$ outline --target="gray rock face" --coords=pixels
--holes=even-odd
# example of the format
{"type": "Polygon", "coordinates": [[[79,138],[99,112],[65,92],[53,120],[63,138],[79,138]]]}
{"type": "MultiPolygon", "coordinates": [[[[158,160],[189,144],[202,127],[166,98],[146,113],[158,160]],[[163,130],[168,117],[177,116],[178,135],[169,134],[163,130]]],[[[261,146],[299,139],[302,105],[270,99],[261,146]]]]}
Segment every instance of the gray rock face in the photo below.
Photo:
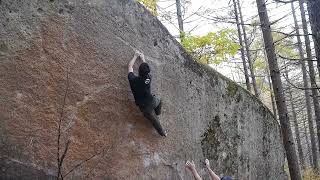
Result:
{"type": "Polygon", "coordinates": [[[19,1],[15,0],[0,0],[0,150],[1,164],[0,179],[51,179],[56,176],[57,166],[57,155],[58,123],[61,118],[61,127],[60,156],[63,152],[66,142],[71,141],[63,164],[62,173],[68,179],[192,179],[191,174],[184,167],[186,160],[194,160],[202,177],[207,178],[203,163],[205,158],[210,159],[213,168],[218,174],[232,176],[238,179],[248,179],[273,180],[284,179],[284,151],[278,124],[268,109],[254,97],[234,83],[208,67],[202,66],[192,61],[179,44],[168,32],[162,24],[139,4],[128,0],[48,0],[44,1],[32,0],[19,1]],[[134,103],[127,79],[127,64],[137,49],[145,53],[146,58],[152,69],[153,80],[152,87],[154,93],[163,99],[163,111],[160,117],[161,123],[168,131],[168,138],[160,137],[149,122],[144,118],[134,103]]]}

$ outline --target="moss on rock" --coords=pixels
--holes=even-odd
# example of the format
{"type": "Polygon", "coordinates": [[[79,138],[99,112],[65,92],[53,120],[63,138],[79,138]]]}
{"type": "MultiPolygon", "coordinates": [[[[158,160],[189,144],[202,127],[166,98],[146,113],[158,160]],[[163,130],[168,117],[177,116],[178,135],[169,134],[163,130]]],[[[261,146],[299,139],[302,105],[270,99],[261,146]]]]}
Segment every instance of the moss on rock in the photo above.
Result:
{"type": "Polygon", "coordinates": [[[208,159],[217,161],[219,157],[218,156],[218,148],[220,145],[219,137],[218,137],[221,133],[221,129],[220,118],[218,115],[209,123],[208,127],[202,136],[201,144],[203,155],[208,159]]]}
{"type": "Polygon", "coordinates": [[[227,94],[232,97],[234,97],[234,96],[237,92],[238,91],[238,87],[235,82],[229,81],[231,82],[228,82],[227,90],[227,94]]]}

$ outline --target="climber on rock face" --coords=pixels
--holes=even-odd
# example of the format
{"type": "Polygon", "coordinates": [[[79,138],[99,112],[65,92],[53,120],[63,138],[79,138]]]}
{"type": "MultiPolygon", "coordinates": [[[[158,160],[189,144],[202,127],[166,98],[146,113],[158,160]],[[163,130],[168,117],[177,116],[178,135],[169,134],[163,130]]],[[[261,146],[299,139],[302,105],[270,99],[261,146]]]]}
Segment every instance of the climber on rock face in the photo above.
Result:
{"type": "Polygon", "coordinates": [[[160,115],[161,111],[161,100],[155,96],[151,94],[151,80],[150,69],[149,65],[145,62],[144,54],[138,51],[136,51],[134,56],[130,61],[128,65],[128,78],[130,85],[132,93],[133,93],[136,105],[138,106],[145,117],[149,120],[150,120],[154,127],[161,136],[167,136],[166,132],[162,127],[160,124],[159,119],[157,115],[160,115]],[[139,67],[139,74],[137,77],[133,72],[133,66],[135,62],[138,58],[142,60],[143,61],[139,67]]]}

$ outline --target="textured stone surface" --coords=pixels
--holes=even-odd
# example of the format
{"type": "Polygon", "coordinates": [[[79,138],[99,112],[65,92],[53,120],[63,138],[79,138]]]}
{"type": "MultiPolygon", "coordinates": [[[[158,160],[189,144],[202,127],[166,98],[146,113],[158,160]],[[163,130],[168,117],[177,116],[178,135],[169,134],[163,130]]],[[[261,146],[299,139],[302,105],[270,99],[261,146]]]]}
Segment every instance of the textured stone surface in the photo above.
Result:
{"type": "Polygon", "coordinates": [[[52,178],[56,174],[57,134],[57,124],[63,104],[63,98],[67,88],[67,95],[62,122],[62,145],[69,139],[71,143],[63,167],[64,174],[81,162],[94,155],[92,159],[83,163],[68,175],[66,179],[192,179],[190,173],[184,169],[185,160],[193,159],[203,177],[207,177],[203,167],[203,160],[208,157],[217,173],[230,175],[238,179],[283,179],[284,152],[278,124],[268,109],[247,92],[216,72],[193,62],[160,22],[140,5],[128,0],[22,0],[0,0],[0,161],[2,179],[37,179],[52,178]],[[160,137],[134,104],[127,80],[127,62],[132,58],[135,48],[143,51],[152,68],[153,76],[153,91],[164,100],[161,122],[170,134],[167,138],[160,137]]]}

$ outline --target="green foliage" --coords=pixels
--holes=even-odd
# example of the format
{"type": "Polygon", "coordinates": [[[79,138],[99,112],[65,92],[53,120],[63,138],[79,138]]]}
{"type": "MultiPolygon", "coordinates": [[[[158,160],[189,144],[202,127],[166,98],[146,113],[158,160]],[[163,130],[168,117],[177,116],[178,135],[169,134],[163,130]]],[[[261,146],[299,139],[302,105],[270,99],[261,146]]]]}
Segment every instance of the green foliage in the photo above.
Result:
{"type": "Polygon", "coordinates": [[[157,7],[157,1],[159,0],[136,0],[145,6],[154,16],[157,16],[158,15],[156,5],[157,7]]]}
{"type": "Polygon", "coordinates": [[[314,169],[309,168],[305,170],[304,169],[303,175],[303,179],[306,180],[320,180],[320,176],[315,173],[316,172],[312,170],[314,169]]]}
{"type": "Polygon", "coordinates": [[[255,61],[254,60],[253,69],[258,70],[265,70],[267,66],[265,60],[260,57],[257,57],[255,61]]]}
{"type": "MultiPolygon", "coordinates": [[[[279,33],[274,33],[272,34],[275,44],[275,50],[277,55],[280,55],[285,57],[294,59],[298,58],[298,54],[296,49],[294,45],[295,44],[294,39],[290,38],[291,37],[286,37],[286,35],[279,33]]],[[[267,64],[265,55],[264,51],[264,47],[262,38],[259,34],[258,38],[255,39],[251,45],[251,49],[260,49],[262,50],[255,52],[254,56],[252,54],[253,60],[253,69],[257,75],[263,76],[267,77],[267,75],[265,71],[267,68],[267,64]]],[[[257,84],[261,91],[265,93],[269,93],[270,90],[267,83],[266,82],[265,84],[266,80],[264,77],[262,78],[256,77],[257,84]]],[[[280,58],[278,58],[279,61],[278,61],[281,66],[284,61],[280,58]]],[[[254,30],[251,31],[255,32],[254,30]]]]}
{"type": "Polygon", "coordinates": [[[229,29],[225,29],[215,32],[210,32],[203,36],[193,36],[189,34],[185,34],[182,43],[183,47],[191,54],[196,58],[198,62],[206,64],[219,64],[225,60],[226,60],[227,56],[231,55],[232,56],[236,54],[240,47],[238,43],[233,40],[236,39],[236,34],[235,30],[229,29]]]}
{"type": "Polygon", "coordinates": [[[303,171],[303,179],[306,180],[320,180],[320,176],[311,168],[309,168],[303,171]]]}
{"type": "Polygon", "coordinates": [[[228,82],[227,91],[229,96],[234,97],[234,96],[238,90],[238,86],[233,82],[228,82]]]}
{"type": "MultiPolygon", "coordinates": [[[[303,172],[303,180],[320,180],[320,175],[319,175],[311,168],[306,168],[308,169],[304,169],[303,172]]],[[[284,169],[288,176],[288,179],[290,179],[290,175],[288,166],[289,165],[285,164],[285,169],[284,169]]]]}
{"type": "Polygon", "coordinates": [[[279,54],[288,58],[297,58],[298,56],[298,52],[296,50],[294,45],[295,43],[292,37],[290,38],[283,34],[278,33],[274,33],[272,34],[274,41],[276,44],[275,49],[277,54],[279,54]]]}
{"type": "Polygon", "coordinates": [[[266,94],[269,94],[270,93],[270,89],[268,85],[265,81],[266,81],[264,77],[256,77],[256,81],[257,85],[262,92],[266,94]]]}

